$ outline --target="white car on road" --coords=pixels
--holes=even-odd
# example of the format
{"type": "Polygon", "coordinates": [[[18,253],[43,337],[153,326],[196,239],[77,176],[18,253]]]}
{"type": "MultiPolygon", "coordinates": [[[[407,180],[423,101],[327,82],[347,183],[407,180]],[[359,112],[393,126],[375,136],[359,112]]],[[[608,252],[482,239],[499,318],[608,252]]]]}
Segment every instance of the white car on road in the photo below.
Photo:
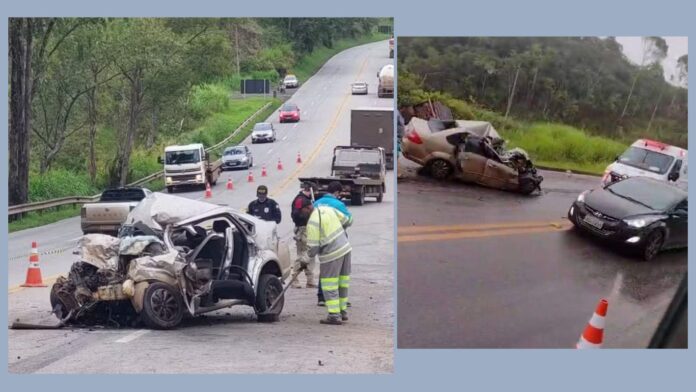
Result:
{"type": "Polygon", "coordinates": [[[608,166],[602,179],[602,183],[606,185],[627,177],[642,176],[665,181],[670,181],[682,188],[687,188],[688,180],[687,176],[688,156],[688,150],[649,139],[640,139],[635,142],[621,155],[617,157],[616,161],[608,166]]]}

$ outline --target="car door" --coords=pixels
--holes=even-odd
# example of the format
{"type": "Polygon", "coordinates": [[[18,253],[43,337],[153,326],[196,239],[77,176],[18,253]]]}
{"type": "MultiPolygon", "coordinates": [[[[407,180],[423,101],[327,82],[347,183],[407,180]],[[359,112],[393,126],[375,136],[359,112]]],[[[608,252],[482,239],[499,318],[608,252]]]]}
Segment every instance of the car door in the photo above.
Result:
{"type": "Polygon", "coordinates": [[[482,185],[498,189],[510,189],[512,184],[514,184],[514,178],[517,176],[512,169],[502,163],[492,159],[486,159],[484,172],[480,182],[482,185]]]}
{"type": "Polygon", "coordinates": [[[487,159],[481,155],[464,150],[457,153],[457,162],[461,171],[461,177],[463,181],[478,183],[484,175],[487,159]]]}
{"type": "Polygon", "coordinates": [[[670,231],[670,233],[666,247],[679,247],[686,246],[688,242],[688,200],[686,199],[680,203],[670,212],[667,224],[670,231]]]}

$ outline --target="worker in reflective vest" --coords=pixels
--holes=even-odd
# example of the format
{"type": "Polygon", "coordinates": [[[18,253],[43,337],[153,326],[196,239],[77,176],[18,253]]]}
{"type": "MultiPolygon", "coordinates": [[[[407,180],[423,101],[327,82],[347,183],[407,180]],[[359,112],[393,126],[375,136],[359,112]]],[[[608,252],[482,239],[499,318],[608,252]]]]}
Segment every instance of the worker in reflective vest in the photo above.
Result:
{"type": "Polygon", "coordinates": [[[348,290],[350,282],[351,256],[352,249],[344,228],[350,224],[348,217],[333,207],[322,205],[314,208],[307,224],[307,244],[309,248],[308,253],[310,257],[318,256],[320,267],[320,281],[328,313],[327,318],[319,320],[321,324],[339,325],[348,320],[347,312],[348,290]]]}

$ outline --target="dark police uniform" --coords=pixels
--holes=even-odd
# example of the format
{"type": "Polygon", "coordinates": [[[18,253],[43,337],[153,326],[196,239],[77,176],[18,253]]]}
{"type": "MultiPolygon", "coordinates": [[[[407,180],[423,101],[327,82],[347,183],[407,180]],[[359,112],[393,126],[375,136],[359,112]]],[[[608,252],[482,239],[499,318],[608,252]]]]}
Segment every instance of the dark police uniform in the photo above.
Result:
{"type": "MultiPolygon", "coordinates": [[[[267,221],[274,221],[277,223],[281,223],[281,211],[279,205],[273,200],[267,197],[266,200],[262,202],[257,199],[251,202],[248,206],[247,211],[251,215],[267,221]]],[[[268,191],[265,186],[260,186],[257,190],[257,195],[267,195],[268,191]]]]}

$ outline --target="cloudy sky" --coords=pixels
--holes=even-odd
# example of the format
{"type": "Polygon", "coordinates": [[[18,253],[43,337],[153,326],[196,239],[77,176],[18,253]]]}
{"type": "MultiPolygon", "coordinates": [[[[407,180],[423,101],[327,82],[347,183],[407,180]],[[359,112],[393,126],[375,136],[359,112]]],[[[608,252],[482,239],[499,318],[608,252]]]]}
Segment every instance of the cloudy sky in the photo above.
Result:
{"type": "MultiPolygon", "coordinates": [[[[667,57],[662,63],[665,73],[665,78],[669,81],[671,76],[675,74],[676,70],[677,59],[683,55],[688,53],[688,41],[687,37],[664,37],[668,45],[668,53],[667,57]]],[[[642,55],[642,42],[641,37],[616,37],[617,41],[623,46],[624,53],[629,59],[637,64],[641,63],[642,55]]]]}

